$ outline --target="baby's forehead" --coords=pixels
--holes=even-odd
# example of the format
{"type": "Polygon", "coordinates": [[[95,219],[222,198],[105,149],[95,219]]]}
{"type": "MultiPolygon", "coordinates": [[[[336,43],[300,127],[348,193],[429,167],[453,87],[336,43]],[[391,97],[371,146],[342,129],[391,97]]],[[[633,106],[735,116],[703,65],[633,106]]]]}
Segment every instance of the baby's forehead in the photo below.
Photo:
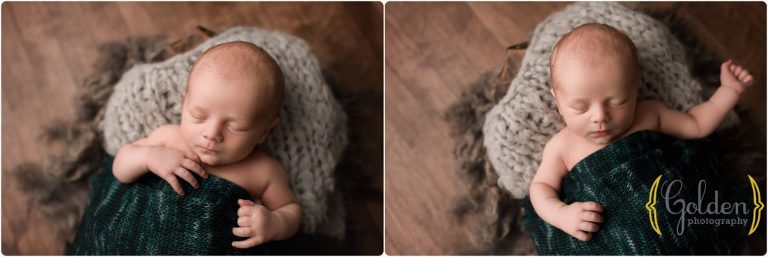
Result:
{"type": "Polygon", "coordinates": [[[628,53],[634,51],[634,45],[625,34],[613,28],[600,24],[588,24],[575,29],[568,34],[560,41],[556,47],[557,54],[577,54],[585,56],[614,56],[620,58],[629,58],[628,53]]]}
{"type": "Polygon", "coordinates": [[[277,68],[274,61],[267,52],[252,44],[245,42],[231,42],[215,46],[204,53],[199,57],[195,65],[216,70],[220,72],[260,73],[267,75],[271,74],[271,70],[277,68]]]}
{"type": "Polygon", "coordinates": [[[193,66],[188,78],[185,98],[202,90],[216,94],[218,87],[225,88],[237,88],[236,96],[248,97],[249,102],[254,102],[257,108],[266,108],[268,113],[276,113],[282,103],[284,80],[281,69],[276,60],[271,57],[265,50],[251,43],[242,41],[235,41],[217,45],[209,49],[201,55],[193,66]]]}
{"type": "Polygon", "coordinates": [[[586,66],[592,68],[596,68],[605,64],[613,65],[614,68],[619,68],[630,77],[636,77],[639,65],[635,46],[631,39],[622,32],[614,28],[607,25],[595,23],[591,23],[582,25],[574,29],[560,39],[553,49],[550,66],[551,77],[554,84],[558,84],[560,72],[566,72],[574,67],[579,67],[586,66]]]}
{"type": "Polygon", "coordinates": [[[193,66],[190,72],[188,82],[188,90],[194,90],[198,81],[202,78],[216,77],[241,84],[244,83],[252,86],[263,87],[280,87],[282,83],[282,75],[279,67],[277,63],[266,51],[251,43],[242,41],[235,41],[217,45],[207,50],[200,56],[193,66]]]}

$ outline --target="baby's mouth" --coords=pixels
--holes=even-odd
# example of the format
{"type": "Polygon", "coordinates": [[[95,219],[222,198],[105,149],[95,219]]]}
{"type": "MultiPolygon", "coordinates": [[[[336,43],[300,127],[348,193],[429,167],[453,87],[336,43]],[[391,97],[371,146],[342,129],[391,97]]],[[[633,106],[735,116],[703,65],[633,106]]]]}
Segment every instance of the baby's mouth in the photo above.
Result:
{"type": "Polygon", "coordinates": [[[218,151],[214,149],[210,149],[202,146],[198,146],[199,149],[204,153],[208,154],[212,154],[217,152],[218,151]]]}
{"type": "Polygon", "coordinates": [[[595,137],[601,137],[608,136],[609,134],[609,130],[601,130],[599,131],[595,131],[590,133],[595,137]]]}

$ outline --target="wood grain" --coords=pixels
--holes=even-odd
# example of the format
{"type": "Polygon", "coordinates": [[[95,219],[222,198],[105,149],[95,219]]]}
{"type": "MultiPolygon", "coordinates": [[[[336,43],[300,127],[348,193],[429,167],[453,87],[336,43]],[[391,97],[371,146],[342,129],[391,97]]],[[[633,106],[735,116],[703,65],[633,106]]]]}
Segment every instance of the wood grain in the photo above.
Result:
{"type": "Polygon", "coordinates": [[[386,253],[391,254],[453,254],[471,252],[472,246],[469,232],[474,220],[470,219],[459,225],[451,214],[458,199],[467,193],[467,186],[456,173],[452,150],[455,144],[448,135],[448,127],[443,118],[444,111],[459,98],[463,89],[485,72],[493,71],[504,63],[506,46],[528,40],[531,32],[527,30],[544,19],[551,11],[561,8],[563,4],[546,3],[531,10],[530,5],[498,3],[410,3],[393,2],[386,5],[386,100],[386,215],[386,253]],[[505,17],[517,17],[510,20],[505,17]]]}

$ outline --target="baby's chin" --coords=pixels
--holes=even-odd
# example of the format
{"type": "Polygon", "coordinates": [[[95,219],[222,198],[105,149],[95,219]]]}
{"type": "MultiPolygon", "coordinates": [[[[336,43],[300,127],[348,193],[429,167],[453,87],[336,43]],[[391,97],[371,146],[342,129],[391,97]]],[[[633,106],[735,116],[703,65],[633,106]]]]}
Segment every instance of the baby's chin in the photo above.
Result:
{"type": "Polygon", "coordinates": [[[220,156],[220,152],[219,154],[199,154],[199,155],[201,162],[209,166],[219,166],[232,164],[237,162],[241,160],[231,158],[231,156],[223,157],[225,156],[220,156]]]}
{"type": "Polygon", "coordinates": [[[616,136],[611,134],[599,137],[596,137],[591,134],[587,134],[585,137],[587,140],[593,143],[600,145],[606,145],[612,143],[615,139],[616,136]]]}
{"type": "Polygon", "coordinates": [[[200,156],[200,159],[202,163],[210,166],[214,166],[218,165],[218,160],[215,158],[214,158],[207,156],[200,156]]]}
{"type": "Polygon", "coordinates": [[[210,166],[215,166],[222,165],[224,164],[222,159],[217,156],[209,154],[202,153],[198,153],[198,155],[202,163],[207,165],[210,166]]]}
{"type": "Polygon", "coordinates": [[[612,141],[613,143],[613,138],[611,137],[605,136],[607,137],[593,138],[587,138],[591,141],[596,144],[601,145],[606,145],[611,143],[612,141]]]}

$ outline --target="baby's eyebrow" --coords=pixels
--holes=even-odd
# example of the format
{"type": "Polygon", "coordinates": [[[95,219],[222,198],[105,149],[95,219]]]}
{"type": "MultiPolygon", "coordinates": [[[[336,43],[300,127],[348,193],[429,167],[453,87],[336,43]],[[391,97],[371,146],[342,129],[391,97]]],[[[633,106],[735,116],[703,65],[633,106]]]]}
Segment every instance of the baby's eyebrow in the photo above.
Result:
{"type": "Polygon", "coordinates": [[[204,108],[197,106],[192,106],[191,110],[192,110],[205,113],[206,112],[208,111],[204,108]]]}
{"type": "Polygon", "coordinates": [[[589,101],[585,98],[577,98],[575,99],[571,99],[570,102],[587,102],[589,101]]]}
{"type": "Polygon", "coordinates": [[[247,122],[251,121],[246,117],[248,116],[233,115],[231,114],[227,116],[228,119],[241,122],[247,122]]]}
{"type": "MultiPolygon", "coordinates": [[[[247,122],[250,120],[246,117],[248,116],[243,116],[230,114],[225,117],[229,120],[231,120],[241,122],[247,122]]],[[[190,110],[203,113],[203,114],[207,114],[208,113],[207,109],[204,108],[199,106],[191,106],[191,108],[190,110]]]]}

